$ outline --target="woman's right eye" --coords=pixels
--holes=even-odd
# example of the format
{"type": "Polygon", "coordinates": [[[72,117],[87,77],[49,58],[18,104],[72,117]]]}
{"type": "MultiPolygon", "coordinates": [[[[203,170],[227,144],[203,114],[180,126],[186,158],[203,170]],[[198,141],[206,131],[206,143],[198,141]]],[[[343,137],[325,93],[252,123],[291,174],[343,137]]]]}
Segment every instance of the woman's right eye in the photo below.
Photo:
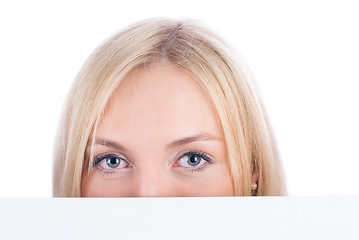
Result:
{"type": "Polygon", "coordinates": [[[106,155],[101,155],[95,158],[94,165],[94,167],[97,167],[101,169],[102,170],[117,170],[127,168],[131,166],[131,164],[127,161],[120,157],[114,154],[104,154],[106,155]]]}

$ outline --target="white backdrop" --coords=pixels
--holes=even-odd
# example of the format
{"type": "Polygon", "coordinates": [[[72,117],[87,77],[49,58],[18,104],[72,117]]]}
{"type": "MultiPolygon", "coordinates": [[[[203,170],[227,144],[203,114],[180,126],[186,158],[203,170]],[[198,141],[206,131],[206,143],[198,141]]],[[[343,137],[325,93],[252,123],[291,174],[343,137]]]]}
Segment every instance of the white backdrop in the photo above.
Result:
{"type": "Polygon", "coordinates": [[[359,170],[359,114],[357,106],[359,102],[359,18],[357,1],[320,1],[316,0],[286,1],[205,1],[182,0],[178,1],[105,1],[23,1],[0,2],[0,107],[1,111],[0,126],[0,197],[51,197],[51,169],[53,144],[61,108],[68,90],[77,73],[88,56],[104,39],[125,26],[148,17],[196,18],[205,22],[238,50],[250,66],[256,78],[275,131],[285,170],[290,196],[315,195],[358,195],[359,170]]]}
{"type": "Polygon", "coordinates": [[[359,213],[358,196],[344,197],[257,197],[187,198],[97,198],[15,199],[0,199],[0,239],[73,240],[84,239],[88,240],[109,239],[117,239],[136,240],[140,239],[153,240],[169,239],[174,240],[196,240],[200,239],[213,240],[223,239],[228,240],[244,239],[249,240],[336,240],[340,239],[351,240],[359,240],[359,213]]]}

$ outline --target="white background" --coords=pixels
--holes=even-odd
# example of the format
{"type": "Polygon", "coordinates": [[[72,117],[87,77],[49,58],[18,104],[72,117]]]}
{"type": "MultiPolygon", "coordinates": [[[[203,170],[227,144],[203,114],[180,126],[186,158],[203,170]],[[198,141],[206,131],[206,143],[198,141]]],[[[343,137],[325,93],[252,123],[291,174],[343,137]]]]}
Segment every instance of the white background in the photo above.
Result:
{"type": "Polygon", "coordinates": [[[22,1],[1,1],[0,6],[0,84],[0,197],[51,197],[51,167],[54,138],[62,105],[68,90],[77,73],[86,59],[101,42],[119,29],[144,18],[155,17],[193,18],[202,20],[237,49],[248,63],[255,75],[275,131],[285,170],[289,192],[292,196],[315,195],[359,195],[359,167],[359,114],[358,110],[359,96],[359,8],[356,1],[320,1],[316,0],[288,1],[254,1],[200,1],[188,0],[166,1],[153,0],[149,1],[22,1]]]}
{"type": "Polygon", "coordinates": [[[0,199],[0,239],[15,239],[73,240],[84,239],[124,239],[128,240],[137,239],[162,239],[181,240],[197,239],[216,240],[223,239],[227,240],[238,239],[250,240],[254,239],[277,240],[336,240],[340,239],[351,240],[359,240],[359,197],[261,197],[193,198],[112,198],[100,199],[96,198],[14,199],[0,199]]]}

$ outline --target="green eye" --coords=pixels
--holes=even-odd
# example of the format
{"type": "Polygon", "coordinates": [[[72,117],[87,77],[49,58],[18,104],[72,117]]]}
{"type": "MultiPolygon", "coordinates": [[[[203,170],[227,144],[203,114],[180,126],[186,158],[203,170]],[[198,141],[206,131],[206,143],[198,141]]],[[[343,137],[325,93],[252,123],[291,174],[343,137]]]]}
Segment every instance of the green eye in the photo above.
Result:
{"type": "Polygon", "coordinates": [[[194,155],[189,155],[187,161],[187,163],[191,166],[195,166],[199,165],[199,164],[201,161],[201,157],[194,155]]]}
{"type": "Polygon", "coordinates": [[[190,169],[198,171],[198,170],[202,169],[212,163],[211,157],[204,153],[196,151],[190,151],[185,153],[180,157],[178,159],[174,165],[174,166],[179,167],[183,169],[190,169]]]}
{"type": "Polygon", "coordinates": [[[110,157],[112,158],[107,158],[106,161],[106,165],[107,163],[108,167],[113,168],[117,168],[120,164],[121,161],[119,161],[121,160],[115,157],[110,157]]]}

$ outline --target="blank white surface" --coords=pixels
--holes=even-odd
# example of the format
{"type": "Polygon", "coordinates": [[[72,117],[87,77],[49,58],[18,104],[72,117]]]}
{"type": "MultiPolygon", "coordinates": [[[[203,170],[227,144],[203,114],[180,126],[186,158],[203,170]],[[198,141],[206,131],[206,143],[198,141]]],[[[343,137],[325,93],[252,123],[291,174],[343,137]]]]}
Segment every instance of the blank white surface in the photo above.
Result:
{"type": "Polygon", "coordinates": [[[110,199],[0,199],[0,239],[129,239],[264,239],[268,240],[289,239],[324,240],[339,239],[359,239],[359,197],[268,197],[256,198],[246,197],[240,198],[230,197],[228,198],[130,198],[110,199]]]}
{"type": "Polygon", "coordinates": [[[273,125],[282,157],[290,195],[298,196],[313,195],[358,195],[359,170],[359,110],[359,70],[359,14],[358,1],[353,0],[333,1],[310,0],[294,1],[281,0],[265,1],[203,1],[182,0],[177,2],[160,0],[146,1],[43,1],[39,0],[29,1],[0,1],[0,110],[0,148],[1,156],[0,179],[0,197],[51,197],[51,167],[53,144],[61,107],[71,84],[85,60],[102,41],[118,30],[141,19],[152,17],[196,18],[204,21],[237,49],[248,63],[256,78],[273,125]]]}

